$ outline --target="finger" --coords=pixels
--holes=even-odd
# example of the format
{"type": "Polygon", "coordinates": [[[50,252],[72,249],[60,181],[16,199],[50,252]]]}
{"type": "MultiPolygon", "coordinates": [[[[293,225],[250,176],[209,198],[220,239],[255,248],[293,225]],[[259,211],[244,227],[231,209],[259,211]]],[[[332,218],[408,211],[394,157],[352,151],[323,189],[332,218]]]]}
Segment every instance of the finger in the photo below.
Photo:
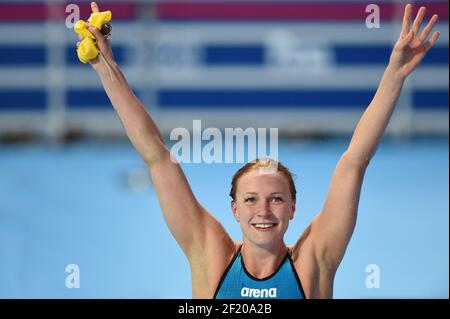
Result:
{"type": "Polygon", "coordinates": [[[423,21],[423,19],[425,15],[426,11],[426,7],[421,7],[418,12],[413,24],[413,30],[415,34],[419,34],[420,27],[423,21]]]}
{"type": "Polygon", "coordinates": [[[76,44],[77,50],[79,47],[81,42],[79,40],[76,44]]]}
{"type": "Polygon", "coordinates": [[[399,49],[403,48],[409,44],[414,37],[414,31],[412,30],[410,30],[408,34],[400,40],[398,47],[399,49]]]}
{"type": "Polygon", "coordinates": [[[96,2],[91,2],[91,9],[93,13],[97,13],[99,12],[99,8],[96,2]]]}
{"type": "Polygon", "coordinates": [[[428,50],[431,48],[438,39],[440,35],[440,32],[436,31],[438,32],[433,33],[432,37],[431,38],[425,45],[425,49],[428,50]]]}
{"type": "Polygon", "coordinates": [[[436,15],[433,15],[426,27],[424,29],[422,33],[419,38],[421,42],[425,41],[428,36],[435,25],[437,23],[438,19],[438,15],[434,14],[436,15]]]}
{"type": "Polygon", "coordinates": [[[97,41],[97,44],[99,48],[102,53],[107,53],[109,48],[109,45],[107,41],[103,36],[98,29],[92,26],[88,26],[88,30],[94,35],[97,41]]]}
{"type": "Polygon", "coordinates": [[[411,18],[412,12],[412,6],[411,4],[407,4],[405,8],[405,10],[403,20],[402,31],[402,35],[405,36],[409,33],[410,29],[411,18]]]}

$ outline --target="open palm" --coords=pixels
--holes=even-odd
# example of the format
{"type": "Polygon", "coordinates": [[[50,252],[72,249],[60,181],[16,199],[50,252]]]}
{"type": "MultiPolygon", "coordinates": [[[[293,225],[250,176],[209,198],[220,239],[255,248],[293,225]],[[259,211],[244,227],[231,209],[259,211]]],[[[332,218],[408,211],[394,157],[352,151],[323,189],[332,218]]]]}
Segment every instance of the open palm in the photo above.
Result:
{"type": "Polygon", "coordinates": [[[422,6],[419,10],[411,28],[411,19],[413,8],[411,4],[407,4],[405,10],[401,34],[393,49],[390,59],[390,65],[397,71],[399,75],[405,78],[414,70],[424,57],[433,44],[436,42],[440,34],[439,32],[434,32],[430,39],[426,41],[433,28],[438,20],[438,15],[433,15],[429,22],[423,30],[421,34],[419,35],[420,28],[426,12],[426,8],[422,6]]]}

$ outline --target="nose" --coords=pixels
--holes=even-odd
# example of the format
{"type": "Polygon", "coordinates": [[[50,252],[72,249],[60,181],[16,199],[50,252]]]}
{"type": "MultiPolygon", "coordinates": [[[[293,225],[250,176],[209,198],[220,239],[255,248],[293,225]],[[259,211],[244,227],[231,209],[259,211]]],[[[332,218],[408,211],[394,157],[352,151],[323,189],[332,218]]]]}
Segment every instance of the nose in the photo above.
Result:
{"type": "Polygon", "coordinates": [[[271,215],[271,210],[270,203],[267,199],[266,201],[261,201],[259,206],[258,208],[257,215],[260,217],[265,217],[271,215]]]}

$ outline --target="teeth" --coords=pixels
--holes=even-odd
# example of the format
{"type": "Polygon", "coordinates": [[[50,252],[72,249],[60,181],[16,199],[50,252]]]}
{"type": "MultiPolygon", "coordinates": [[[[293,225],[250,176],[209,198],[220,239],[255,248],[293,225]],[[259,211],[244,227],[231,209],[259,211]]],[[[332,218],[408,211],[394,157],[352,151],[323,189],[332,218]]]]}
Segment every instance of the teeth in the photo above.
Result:
{"type": "Polygon", "coordinates": [[[257,228],[269,228],[274,226],[274,224],[255,224],[254,226],[257,228]]]}

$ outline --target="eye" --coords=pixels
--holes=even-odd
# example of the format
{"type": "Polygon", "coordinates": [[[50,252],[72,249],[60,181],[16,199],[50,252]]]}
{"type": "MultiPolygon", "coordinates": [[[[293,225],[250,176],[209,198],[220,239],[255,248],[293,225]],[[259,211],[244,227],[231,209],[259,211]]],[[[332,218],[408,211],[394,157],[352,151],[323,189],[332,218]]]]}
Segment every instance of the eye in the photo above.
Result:
{"type": "Polygon", "coordinates": [[[272,198],[272,201],[278,203],[283,202],[283,198],[278,196],[276,196],[272,198]]]}
{"type": "Polygon", "coordinates": [[[255,201],[255,197],[248,197],[244,199],[244,202],[247,203],[254,203],[255,201]]]}

